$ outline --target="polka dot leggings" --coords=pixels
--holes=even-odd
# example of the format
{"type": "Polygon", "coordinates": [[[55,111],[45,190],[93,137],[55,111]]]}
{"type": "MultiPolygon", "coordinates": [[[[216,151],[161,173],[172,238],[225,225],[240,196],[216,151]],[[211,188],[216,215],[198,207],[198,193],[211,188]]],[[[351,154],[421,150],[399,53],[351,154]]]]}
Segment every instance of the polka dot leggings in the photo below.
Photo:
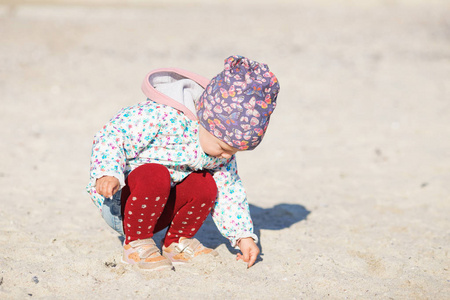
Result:
{"type": "Polygon", "coordinates": [[[167,168],[158,164],[145,164],[132,171],[126,179],[126,185],[123,189],[121,199],[124,231],[126,244],[134,240],[150,238],[157,232],[169,227],[163,243],[166,247],[174,242],[178,242],[180,237],[192,238],[197,232],[210,212],[217,196],[217,187],[212,175],[206,171],[192,173],[181,182],[172,188],[170,175],[167,168]]]}

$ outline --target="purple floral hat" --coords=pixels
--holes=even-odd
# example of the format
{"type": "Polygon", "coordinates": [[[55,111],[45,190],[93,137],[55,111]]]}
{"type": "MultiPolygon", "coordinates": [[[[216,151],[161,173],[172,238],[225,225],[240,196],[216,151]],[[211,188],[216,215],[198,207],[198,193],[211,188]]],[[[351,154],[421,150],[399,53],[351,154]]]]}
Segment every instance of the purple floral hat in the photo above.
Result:
{"type": "Polygon", "coordinates": [[[266,64],[256,62],[241,56],[230,56],[225,61],[224,70],[211,80],[197,103],[197,115],[202,126],[215,136],[229,145],[240,150],[252,150],[261,142],[269,123],[270,116],[276,106],[276,99],[280,88],[277,79],[266,64]]]}

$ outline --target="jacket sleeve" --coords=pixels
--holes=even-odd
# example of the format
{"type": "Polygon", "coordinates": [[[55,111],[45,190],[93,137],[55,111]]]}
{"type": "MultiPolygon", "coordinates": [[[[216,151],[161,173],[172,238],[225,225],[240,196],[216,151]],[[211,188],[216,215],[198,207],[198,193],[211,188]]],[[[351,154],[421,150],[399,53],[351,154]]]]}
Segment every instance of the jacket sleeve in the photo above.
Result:
{"type": "Polygon", "coordinates": [[[141,107],[130,107],[122,110],[95,135],[92,149],[90,174],[91,180],[90,185],[95,187],[95,180],[103,176],[114,176],[119,180],[121,188],[125,185],[125,172],[127,161],[137,158],[139,153],[148,146],[158,133],[160,126],[158,111],[157,109],[144,109],[141,107]]]}
{"type": "Polygon", "coordinates": [[[245,190],[237,171],[236,159],[234,155],[230,161],[218,170],[215,171],[213,176],[217,184],[218,192],[217,198],[212,213],[212,217],[217,227],[223,236],[229,239],[234,248],[237,242],[241,238],[252,237],[257,243],[258,239],[253,232],[253,223],[251,218],[245,190]]]}

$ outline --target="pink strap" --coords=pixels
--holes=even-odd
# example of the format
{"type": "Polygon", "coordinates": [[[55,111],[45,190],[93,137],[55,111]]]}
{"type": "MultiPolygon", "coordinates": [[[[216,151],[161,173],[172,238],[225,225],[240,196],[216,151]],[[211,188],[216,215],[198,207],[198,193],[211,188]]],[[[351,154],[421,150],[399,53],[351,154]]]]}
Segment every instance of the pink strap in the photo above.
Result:
{"type": "Polygon", "coordinates": [[[150,76],[156,73],[162,72],[171,73],[175,73],[194,81],[205,89],[210,80],[203,77],[199,75],[182,69],[174,68],[162,68],[154,70],[147,74],[142,84],[142,90],[147,97],[152,100],[159,103],[170,106],[184,113],[189,119],[194,120],[198,120],[197,116],[190,111],[187,107],[165,95],[157,90],[150,84],[149,80],[150,76]]]}

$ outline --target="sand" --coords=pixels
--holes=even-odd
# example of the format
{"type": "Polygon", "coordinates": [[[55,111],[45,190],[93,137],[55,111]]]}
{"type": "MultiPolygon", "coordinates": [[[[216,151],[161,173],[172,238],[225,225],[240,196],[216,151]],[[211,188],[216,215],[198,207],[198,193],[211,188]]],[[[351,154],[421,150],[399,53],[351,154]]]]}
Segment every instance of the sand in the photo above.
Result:
{"type": "Polygon", "coordinates": [[[450,294],[450,4],[446,1],[344,1],[45,1],[0,1],[0,189],[0,299],[418,299],[448,299],[450,294]],[[235,253],[209,218],[198,235],[199,240],[221,253],[218,259],[205,259],[169,272],[145,272],[120,264],[121,246],[119,238],[106,224],[84,190],[89,177],[90,149],[94,133],[121,108],[145,100],[139,86],[147,72],[158,67],[180,67],[210,77],[218,73],[225,58],[232,54],[241,54],[267,63],[279,79],[281,86],[278,104],[265,139],[257,150],[238,154],[239,171],[246,187],[262,253],[256,265],[249,269],[235,258],[235,253]]]}

